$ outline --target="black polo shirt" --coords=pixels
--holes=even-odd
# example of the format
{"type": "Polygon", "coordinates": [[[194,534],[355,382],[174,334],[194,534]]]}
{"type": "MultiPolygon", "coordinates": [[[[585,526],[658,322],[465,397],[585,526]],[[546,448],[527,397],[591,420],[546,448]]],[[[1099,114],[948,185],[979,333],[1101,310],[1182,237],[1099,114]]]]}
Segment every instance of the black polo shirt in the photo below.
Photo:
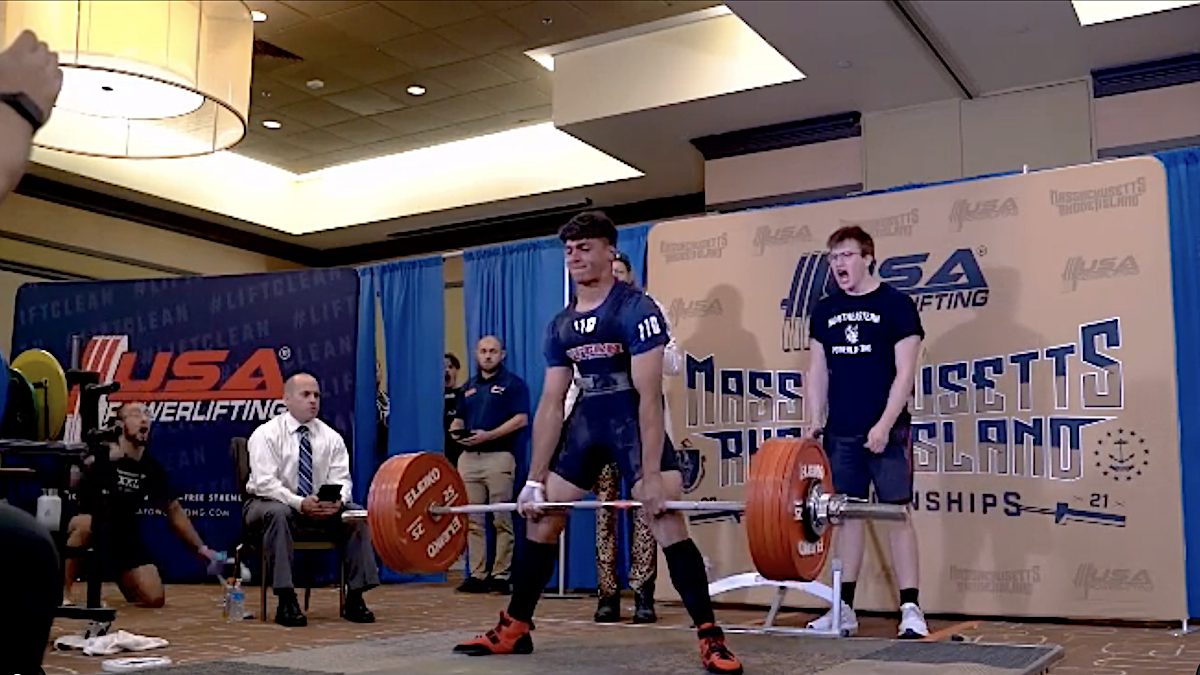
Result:
{"type": "MultiPolygon", "coordinates": [[[[502,366],[488,379],[478,373],[467,381],[459,391],[456,409],[456,417],[463,420],[466,430],[492,430],[518,414],[529,414],[529,394],[525,382],[502,366]]],[[[466,451],[483,452],[512,451],[519,433],[513,433],[490,442],[470,447],[459,446],[466,451]]]]}

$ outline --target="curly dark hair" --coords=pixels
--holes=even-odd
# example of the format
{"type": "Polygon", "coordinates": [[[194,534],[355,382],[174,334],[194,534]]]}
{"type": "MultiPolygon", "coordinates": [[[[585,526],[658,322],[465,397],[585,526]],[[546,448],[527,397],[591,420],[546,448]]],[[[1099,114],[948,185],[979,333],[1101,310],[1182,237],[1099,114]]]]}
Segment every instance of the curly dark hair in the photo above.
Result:
{"type": "Polygon", "coordinates": [[[601,211],[589,211],[578,214],[560,228],[558,235],[561,241],[565,242],[583,239],[605,239],[612,245],[616,246],[617,230],[611,219],[601,211]]]}

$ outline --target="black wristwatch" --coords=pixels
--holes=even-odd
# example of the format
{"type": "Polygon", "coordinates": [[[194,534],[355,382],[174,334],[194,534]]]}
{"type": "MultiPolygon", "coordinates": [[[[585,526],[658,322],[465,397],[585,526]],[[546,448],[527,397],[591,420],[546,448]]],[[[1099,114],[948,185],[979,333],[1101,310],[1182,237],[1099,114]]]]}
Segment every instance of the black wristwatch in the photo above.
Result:
{"type": "Polygon", "coordinates": [[[0,93],[0,101],[10,106],[23,118],[32,126],[34,132],[40,129],[44,122],[44,114],[28,95],[22,92],[16,93],[0,93]]]}

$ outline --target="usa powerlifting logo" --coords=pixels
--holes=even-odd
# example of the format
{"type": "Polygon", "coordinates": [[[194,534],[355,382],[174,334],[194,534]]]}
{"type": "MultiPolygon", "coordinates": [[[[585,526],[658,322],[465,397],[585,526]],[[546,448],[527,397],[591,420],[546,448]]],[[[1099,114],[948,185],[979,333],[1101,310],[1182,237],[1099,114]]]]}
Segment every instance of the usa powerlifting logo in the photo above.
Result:
{"type": "MultiPolygon", "coordinates": [[[[986,306],[990,290],[978,259],[987,255],[986,247],[957,249],[944,258],[934,257],[928,252],[890,257],[878,265],[879,278],[912,297],[919,311],[943,311],[986,306]]],[[[781,345],[784,352],[808,350],[809,317],[818,302],[838,289],[825,255],[819,251],[799,256],[788,295],[781,303],[783,316],[781,345]]]]}
{"type": "MultiPolygon", "coordinates": [[[[290,348],[282,347],[278,354],[272,348],[259,348],[240,361],[230,359],[230,350],[223,349],[186,351],[176,354],[169,351],[147,353],[140,359],[138,353],[129,349],[129,337],[125,335],[92,336],[81,354],[81,369],[99,373],[101,382],[117,382],[121,388],[101,401],[101,420],[107,419],[120,404],[127,401],[145,402],[154,422],[266,421],[283,411],[283,379],[279,361],[290,357],[290,348]]],[[[71,390],[68,407],[67,433],[78,439],[80,425],[78,388],[71,390]]]]}

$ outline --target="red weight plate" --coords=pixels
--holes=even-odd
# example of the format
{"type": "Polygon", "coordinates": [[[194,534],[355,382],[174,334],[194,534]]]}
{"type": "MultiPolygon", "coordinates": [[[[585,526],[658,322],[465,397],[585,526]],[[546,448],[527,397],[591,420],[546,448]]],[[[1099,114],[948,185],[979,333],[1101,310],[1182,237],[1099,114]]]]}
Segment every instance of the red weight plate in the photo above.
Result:
{"type": "Polygon", "coordinates": [[[781,524],[780,504],[784,501],[784,483],[782,479],[793,450],[790,445],[770,439],[751,457],[749,477],[746,487],[746,510],[745,514],[748,543],[753,563],[760,574],[769,579],[787,579],[794,575],[794,567],[781,524]]]}
{"type": "Polygon", "coordinates": [[[412,453],[393,456],[382,464],[372,481],[368,496],[367,519],[375,549],[386,566],[398,572],[413,573],[430,573],[448,570],[460,556],[466,546],[467,524],[465,515],[431,515],[428,510],[431,506],[458,506],[467,504],[465,487],[460,475],[443,455],[435,453],[412,453]]]}
{"type": "Polygon", "coordinates": [[[827,528],[817,542],[807,542],[802,523],[794,518],[796,506],[802,504],[812,481],[819,481],[827,492],[832,492],[832,482],[827,459],[820,445],[812,439],[777,438],[766,441],[751,460],[750,477],[746,490],[746,519],[749,548],[756,568],[763,577],[774,580],[809,581],[818,578],[824,566],[832,540],[832,529],[827,528]]]}

